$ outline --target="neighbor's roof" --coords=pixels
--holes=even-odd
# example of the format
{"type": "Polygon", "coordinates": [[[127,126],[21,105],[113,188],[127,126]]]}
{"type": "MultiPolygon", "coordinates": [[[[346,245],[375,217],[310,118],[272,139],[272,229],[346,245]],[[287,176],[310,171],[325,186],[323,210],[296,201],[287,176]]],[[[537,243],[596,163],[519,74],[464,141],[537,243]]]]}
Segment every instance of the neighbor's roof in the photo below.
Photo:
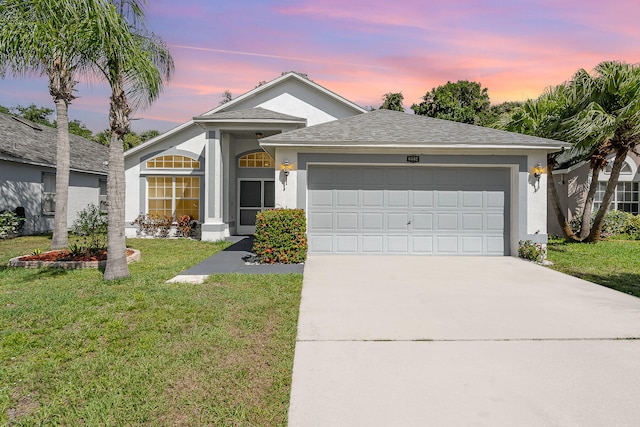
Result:
{"type": "Polygon", "coordinates": [[[261,107],[241,110],[219,112],[208,115],[193,117],[194,121],[199,122],[219,122],[242,121],[246,121],[248,120],[256,122],[270,121],[279,122],[289,122],[306,123],[306,119],[272,111],[261,107]]]}
{"type": "Polygon", "coordinates": [[[377,110],[370,112],[271,136],[260,140],[261,146],[289,146],[350,147],[415,147],[424,146],[447,147],[494,148],[526,147],[537,148],[560,149],[571,145],[564,142],[462,123],[388,110],[377,110]]]}
{"type": "MultiPolygon", "coordinates": [[[[56,159],[57,129],[34,123],[27,120],[0,113],[0,160],[50,167],[55,168],[56,159]]],[[[108,159],[108,147],[70,133],[70,169],[74,171],[87,172],[106,175],[108,166],[104,164],[108,159]]]]}

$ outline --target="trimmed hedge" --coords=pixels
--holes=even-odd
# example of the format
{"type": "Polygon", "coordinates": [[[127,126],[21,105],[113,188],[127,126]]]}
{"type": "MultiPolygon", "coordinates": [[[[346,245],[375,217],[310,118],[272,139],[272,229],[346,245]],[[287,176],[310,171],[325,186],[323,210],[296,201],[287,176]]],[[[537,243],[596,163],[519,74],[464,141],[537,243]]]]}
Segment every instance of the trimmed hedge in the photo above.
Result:
{"type": "Polygon", "coordinates": [[[253,251],[261,262],[269,264],[280,263],[289,264],[305,262],[308,247],[306,235],[306,217],[303,209],[273,209],[258,213],[256,217],[256,229],[254,240],[253,251]]]}

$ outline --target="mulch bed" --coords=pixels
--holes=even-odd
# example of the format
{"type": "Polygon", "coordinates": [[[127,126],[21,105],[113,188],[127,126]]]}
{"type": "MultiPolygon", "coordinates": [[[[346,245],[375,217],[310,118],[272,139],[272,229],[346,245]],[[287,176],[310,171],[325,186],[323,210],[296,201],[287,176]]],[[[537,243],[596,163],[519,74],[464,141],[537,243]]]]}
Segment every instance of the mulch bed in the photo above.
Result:
{"type": "MultiPolygon", "coordinates": [[[[58,250],[56,251],[51,251],[45,252],[35,255],[27,255],[19,258],[20,261],[44,261],[48,262],[65,261],[83,262],[96,261],[105,261],[107,258],[107,251],[103,250],[91,253],[71,254],[69,250],[58,250]]],[[[127,256],[131,256],[134,252],[128,248],[127,252],[127,256]]]]}

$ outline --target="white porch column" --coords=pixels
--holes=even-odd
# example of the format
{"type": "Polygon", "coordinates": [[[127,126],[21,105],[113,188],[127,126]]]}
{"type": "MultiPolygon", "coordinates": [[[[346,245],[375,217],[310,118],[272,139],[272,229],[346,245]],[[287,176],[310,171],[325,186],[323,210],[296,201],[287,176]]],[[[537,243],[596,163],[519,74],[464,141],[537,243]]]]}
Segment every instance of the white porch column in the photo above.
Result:
{"type": "Polygon", "coordinates": [[[205,174],[204,197],[205,217],[202,226],[202,240],[211,241],[220,240],[229,236],[228,226],[223,221],[223,188],[224,166],[222,151],[222,139],[220,130],[207,130],[207,141],[205,149],[205,174]]]}

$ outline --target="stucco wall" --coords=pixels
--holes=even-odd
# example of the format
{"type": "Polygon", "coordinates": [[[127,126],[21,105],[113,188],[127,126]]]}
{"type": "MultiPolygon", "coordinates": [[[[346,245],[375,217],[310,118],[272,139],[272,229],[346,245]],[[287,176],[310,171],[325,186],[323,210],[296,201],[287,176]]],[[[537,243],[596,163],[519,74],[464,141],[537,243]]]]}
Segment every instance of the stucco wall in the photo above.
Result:
{"type": "MultiPolygon", "coordinates": [[[[13,210],[18,206],[24,206],[27,219],[24,230],[25,234],[37,233],[51,231],[53,224],[53,215],[43,215],[42,208],[42,194],[43,190],[42,173],[55,173],[55,169],[24,164],[0,161],[0,210],[13,210]]],[[[99,204],[99,181],[102,176],[75,172],[70,172],[70,179],[67,221],[69,228],[77,217],[77,213],[85,208],[90,203],[99,204]]]]}

